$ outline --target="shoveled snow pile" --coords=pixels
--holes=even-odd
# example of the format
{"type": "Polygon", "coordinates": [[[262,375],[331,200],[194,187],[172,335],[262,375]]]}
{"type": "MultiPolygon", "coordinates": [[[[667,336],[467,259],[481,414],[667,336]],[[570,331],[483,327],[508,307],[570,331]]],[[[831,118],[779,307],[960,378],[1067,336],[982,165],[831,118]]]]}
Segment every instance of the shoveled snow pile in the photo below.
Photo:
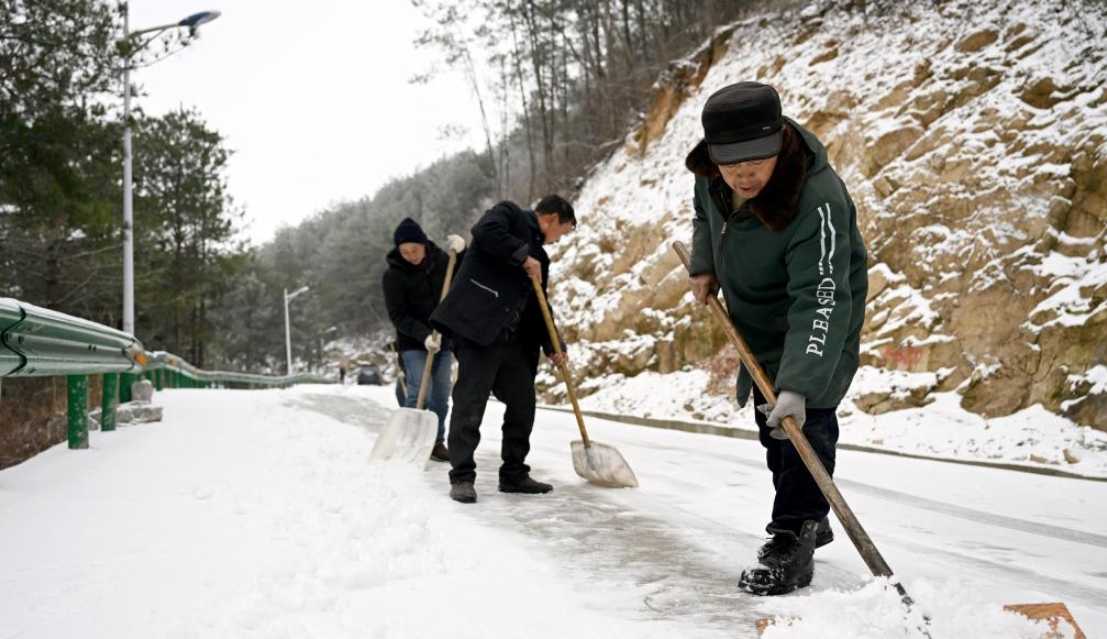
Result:
{"type": "Polygon", "coordinates": [[[1068,634],[1050,635],[1050,625],[1044,621],[1032,621],[1001,608],[979,596],[968,585],[951,580],[939,585],[920,581],[904,585],[912,599],[927,602],[925,610],[917,603],[908,609],[892,584],[886,579],[876,579],[854,592],[831,591],[770,600],[760,607],[772,620],[761,639],[886,639],[899,636],[908,639],[924,639],[923,629],[934,639],[946,637],[1002,637],[1006,639],[1041,639],[1045,637],[1072,637],[1071,626],[1063,625],[1057,629],[1068,634]]]}

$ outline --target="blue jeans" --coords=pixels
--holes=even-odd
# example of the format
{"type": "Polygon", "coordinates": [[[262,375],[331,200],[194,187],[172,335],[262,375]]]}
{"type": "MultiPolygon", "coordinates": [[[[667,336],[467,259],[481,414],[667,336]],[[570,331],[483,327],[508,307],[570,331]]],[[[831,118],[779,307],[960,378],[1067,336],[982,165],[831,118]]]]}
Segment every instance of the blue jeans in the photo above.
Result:
{"type": "MultiPolygon", "coordinates": [[[[451,390],[451,371],[453,358],[451,352],[439,352],[434,358],[429,383],[430,387],[426,399],[426,408],[437,414],[438,420],[437,441],[442,442],[445,437],[445,424],[449,407],[448,403],[451,390]]],[[[404,365],[406,393],[404,406],[410,408],[416,407],[421,380],[428,353],[420,350],[406,350],[401,353],[404,365]]]]}

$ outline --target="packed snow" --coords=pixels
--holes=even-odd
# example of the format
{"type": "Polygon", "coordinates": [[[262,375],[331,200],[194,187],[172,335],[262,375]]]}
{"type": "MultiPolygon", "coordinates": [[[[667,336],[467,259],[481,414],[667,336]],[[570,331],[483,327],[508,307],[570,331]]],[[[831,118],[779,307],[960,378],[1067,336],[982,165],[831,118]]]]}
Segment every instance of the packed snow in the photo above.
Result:
{"type": "Polygon", "coordinates": [[[621,450],[642,482],[638,489],[610,490],[587,485],[572,472],[568,442],[577,438],[575,420],[568,414],[540,410],[532,440],[532,474],[557,485],[549,496],[502,495],[494,490],[502,406],[490,403],[478,458],[478,504],[462,506],[447,499],[446,465],[428,463],[426,470],[367,464],[368,453],[395,400],[389,387],[303,386],[259,391],[172,390],[156,394],[165,421],[93,433],[90,450],[70,451],[62,444],[0,474],[0,564],[0,637],[429,637],[755,637],[758,618],[779,617],[765,637],[912,637],[925,613],[932,637],[1039,637],[1044,629],[1000,609],[1002,603],[1065,601],[1090,637],[1107,633],[1106,483],[842,451],[836,475],[840,488],[917,604],[908,612],[883,581],[873,581],[838,524],[836,542],[818,551],[814,586],[788,597],[759,599],[735,592],[737,573],[756,553],[772,498],[759,443],[589,420],[590,435],[621,450]]]}

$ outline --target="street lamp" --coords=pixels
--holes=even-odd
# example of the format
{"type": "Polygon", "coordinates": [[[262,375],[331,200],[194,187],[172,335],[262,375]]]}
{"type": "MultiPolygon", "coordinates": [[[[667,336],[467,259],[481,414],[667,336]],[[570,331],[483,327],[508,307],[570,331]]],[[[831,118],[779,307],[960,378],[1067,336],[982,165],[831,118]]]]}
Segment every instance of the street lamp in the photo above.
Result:
{"type": "Polygon", "coordinates": [[[190,36],[195,34],[198,27],[219,17],[220,11],[207,11],[193,14],[177,22],[144,29],[133,32],[129,32],[129,5],[124,3],[124,28],[121,43],[128,44],[124,50],[125,61],[124,70],[124,120],[123,143],[124,156],[123,177],[123,231],[124,235],[123,256],[123,331],[134,336],[134,320],[133,222],[132,171],[132,152],[130,118],[130,107],[131,87],[129,79],[131,68],[131,57],[148,44],[160,33],[173,28],[187,28],[190,36]],[[143,34],[153,34],[146,40],[138,44],[132,49],[127,41],[143,34]]]}
{"type": "Polygon", "coordinates": [[[286,287],[284,290],[284,311],[286,330],[286,341],[287,375],[292,375],[292,364],[290,334],[289,307],[289,302],[299,295],[311,289],[307,285],[289,294],[286,287]]]}

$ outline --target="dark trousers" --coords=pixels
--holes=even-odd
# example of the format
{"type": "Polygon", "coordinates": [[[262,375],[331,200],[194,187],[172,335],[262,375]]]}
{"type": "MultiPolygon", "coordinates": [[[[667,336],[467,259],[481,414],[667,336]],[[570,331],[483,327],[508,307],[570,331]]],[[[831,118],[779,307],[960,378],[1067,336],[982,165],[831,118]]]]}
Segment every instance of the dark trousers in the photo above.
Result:
{"type": "MultiPolygon", "coordinates": [[[[792,443],[787,440],[777,440],[769,435],[770,430],[766,423],[766,416],[755,410],[755,419],[759,429],[759,440],[766,450],[767,465],[773,476],[773,483],[776,491],[771,522],[765,529],[770,533],[785,531],[798,532],[804,520],[819,520],[828,515],[830,507],[792,443]]],[[[803,432],[828,472],[833,476],[839,428],[835,408],[822,409],[807,408],[803,432]]],[[[754,391],[755,406],[763,405],[766,401],[755,386],[754,391]]]]}
{"type": "Polygon", "coordinates": [[[476,476],[474,454],[480,440],[480,427],[490,393],[506,405],[502,434],[500,479],[508,481],[518,480],[528,475],[530,468],[524,462],[530,448],[529,438],[533,427],[536,401],[534,385],[537,363],[535,348],[515,340],[498,342],[485,347],[460,339],[454,350],[459,366],[458,377],[453,389],[453,411],[450,422],[448,446],[452,469],[449,474],[451,483],[474,481],[476,476]]]}

